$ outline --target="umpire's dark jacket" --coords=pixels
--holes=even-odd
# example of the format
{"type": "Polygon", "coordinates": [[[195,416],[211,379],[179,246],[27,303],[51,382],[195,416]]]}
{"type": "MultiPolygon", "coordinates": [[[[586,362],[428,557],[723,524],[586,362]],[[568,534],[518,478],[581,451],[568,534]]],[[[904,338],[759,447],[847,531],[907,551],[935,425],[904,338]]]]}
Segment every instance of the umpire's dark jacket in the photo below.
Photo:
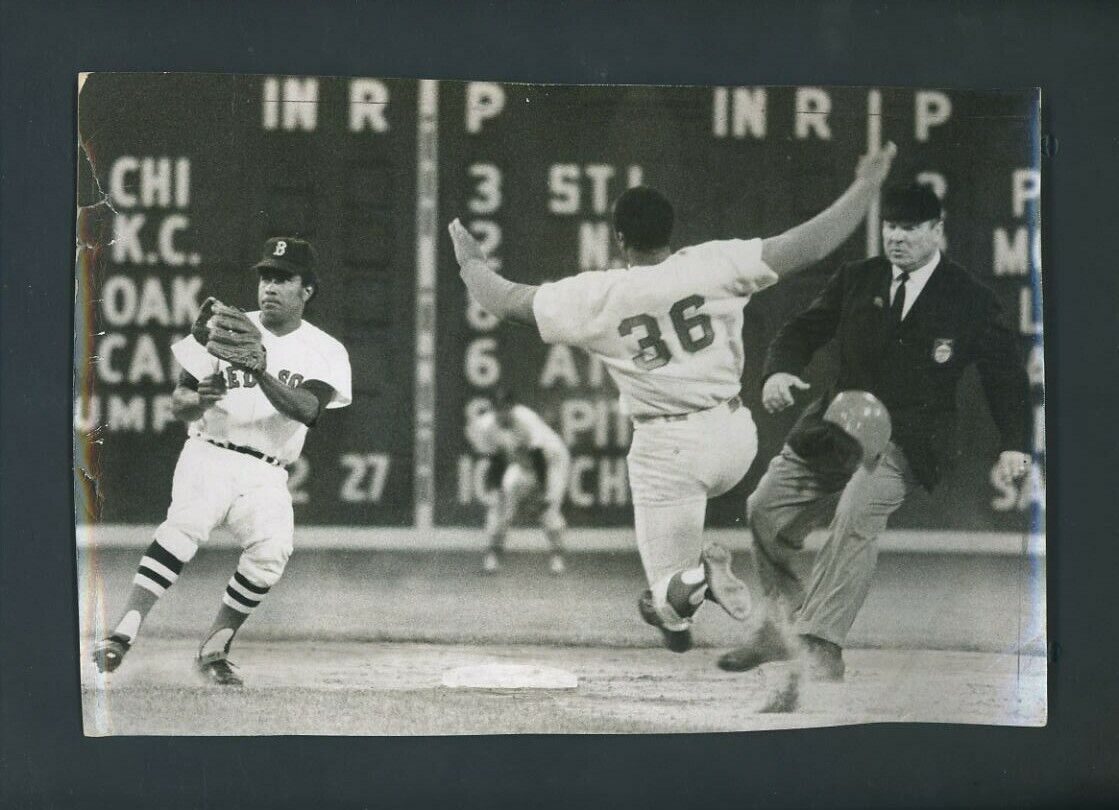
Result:
{"type": "Polygon", "coordinates": [[[960,265],[943,256],[899,327],[892,327],[889,313],[892,266],[883,256],[845,265],[834,275],[810,306],[783,326],[767,353],[764,378],[780,371],[800,375],[818,349],[834,337],[839,347],[839,372],[834,388],[808,408],[798,424],[820,416],[823,406],[839,390],[867,390],[886,404],[893,422],[893,439],[904,451],[915,476],[928,490],[935,486],[955,449],[956,387],[964,368],[976,363],[990,410],[1002,437],[1001,449],[1029,452],[1029,387],[1015,334],[1000,322],[1001,310],[993,293],[960,265]]]}

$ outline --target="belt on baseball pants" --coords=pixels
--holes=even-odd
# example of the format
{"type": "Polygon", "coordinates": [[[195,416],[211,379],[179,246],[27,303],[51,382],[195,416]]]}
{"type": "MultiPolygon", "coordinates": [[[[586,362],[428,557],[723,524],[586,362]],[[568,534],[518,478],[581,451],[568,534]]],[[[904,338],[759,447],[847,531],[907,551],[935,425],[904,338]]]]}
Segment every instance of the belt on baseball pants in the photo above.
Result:
{"type": "Polygon", "coordinates": [[[220,448],[229,450],[251,456],[259,459],[271,465],[278,467],[284,466],[280,460],[250,447],[242,446],[227,442],[222,442],[206,438],[203,438],[204,441],[220,448]]]}
{"type": "Polygon", "coordinates": [[[633,416],[633,422],[644,424],[654,422],[669,422],[684,421],[698,414],[708,413],[724,406],[732,413],[738,410],[742,405],[740,394],[735,396],[717,405],[708,408],[681,414],[674,414],[639,416],[633,416]]]}

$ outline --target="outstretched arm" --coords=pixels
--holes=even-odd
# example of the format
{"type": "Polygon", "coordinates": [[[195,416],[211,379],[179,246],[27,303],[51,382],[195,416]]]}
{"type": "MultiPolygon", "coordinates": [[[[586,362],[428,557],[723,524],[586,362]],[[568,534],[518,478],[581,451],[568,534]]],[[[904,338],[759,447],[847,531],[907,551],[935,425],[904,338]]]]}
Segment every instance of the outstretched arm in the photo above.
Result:
{"type": "Polygon", "coordinates": [[[531,326],[536,326],[532,303],[538,286],[516,283],[504,278],[491,268],[485,255],[477,241],[457,218],[448,227],[454,246],[455,256],[460,265],[460,275],[474,299],[487,311],[500,319],[531,326]]]}
{"type": "Polygon", "coordinates": [[[861,222],[871,202],[876,196],[889,171],[897,149],[890,141],[884,148],[862,157],[856,172],[856,179],[834,203],[817,216],[779,235],[763,240],[762,258],[778,276],[783,276],[811,265],[823,259],[844,242],[861,222]]]}

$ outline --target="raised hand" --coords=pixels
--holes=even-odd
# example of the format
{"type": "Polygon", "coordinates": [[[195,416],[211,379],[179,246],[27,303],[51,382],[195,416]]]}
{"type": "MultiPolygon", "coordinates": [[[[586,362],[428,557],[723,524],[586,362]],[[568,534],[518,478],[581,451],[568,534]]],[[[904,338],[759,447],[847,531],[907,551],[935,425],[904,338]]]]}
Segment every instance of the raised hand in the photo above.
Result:
{"type": "Polygon", "coordinates": [[[487,258],[479,243],[460,221],[457,217],[449,224],[448,229],[453,243],[456,260],[462,266],[471,261],[476,260],[485,262],[487,258]]]}
{"type": "Polygon", "coordinates": [[[875,185],[882,185],[889,173],[893,160],[897,153],[896,145],[891,140],[882,148],[869,153],[861,157],[856,172],[856,176],[875,185]]]}

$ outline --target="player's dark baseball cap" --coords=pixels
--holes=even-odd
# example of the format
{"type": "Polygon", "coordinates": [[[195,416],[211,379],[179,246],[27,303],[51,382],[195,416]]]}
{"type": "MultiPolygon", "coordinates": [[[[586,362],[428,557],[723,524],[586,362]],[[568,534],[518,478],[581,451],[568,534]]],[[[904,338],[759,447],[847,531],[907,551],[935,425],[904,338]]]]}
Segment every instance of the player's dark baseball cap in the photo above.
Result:
{"type": "Polygon", "coordinates": [[[941,202],[931,187],[927,184],[913,183],[906,186],[900,186],[887,189],[883,194],[881,210],[882,219],[889,222],[910,224],[940,219],[943,213],[941,202]]]}
{"type": "Polygon", "coordinates": [[[253,268],[259,272],[267,269],[300,276],[304,285],[318,287],[318,281],[316,268],[317,256],[312,246],[306,241],[298,238],[281,236],[268,239],[265,243],[261,260],[253,268]]]}

